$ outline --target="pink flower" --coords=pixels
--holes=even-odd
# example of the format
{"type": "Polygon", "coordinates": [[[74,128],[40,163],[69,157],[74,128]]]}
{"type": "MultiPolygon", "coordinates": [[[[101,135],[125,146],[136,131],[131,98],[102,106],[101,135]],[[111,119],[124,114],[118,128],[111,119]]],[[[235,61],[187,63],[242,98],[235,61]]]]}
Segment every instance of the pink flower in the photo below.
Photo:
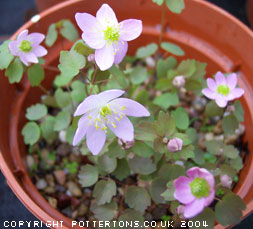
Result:
{"type": "Polygon", "coordinates": [[[226,174],[222,174],[220,177],[221,182],[222,186],[227,188],[231,188],[232,183],[232,179],[227,175],[226,174]]]}
{"type": "Polygon", "coordinates": [[[126,54],[128,48],[128,44],[127,42],[135,39],[141,34],[142,30],[142,21],[138,20],[132,19],[125,20],[119,23],[114,12],[111,7],[107,4],[103,4],[96,14],[96,17],[87,13],[76,13],[75,17],[78,25],[81,29],[83,31],[82,38],[91,48],[95,49],[95,60],[98,66],[102,71],[110,68],[113,64],[119,64],[123,59],[126,54]]]}
{"type": "Polygon", "coordinates": [[[182,139],[178,138],[174,138],[170,140],[167,145],[168,149],[172,152],[176,152],[181,150],[183,145],[183,143],[182,139]]]}
{"type": "Polygon", "coordinates": [[[124,141],[133,141],[134,137],[134,129],[132,124],[126,116],[131,116],[138,117],[149,116],[150,114],[146,108],[137,102],[130,99],[124,98],[118,98],[125,92],[121,90],[113,89],[115,90],[108,90],[100,93],[96,95],[91,95],[86,98],[77,108],[73,116],[78,116],[83,115],[80,119],[78,123],[78,127],[73,140],[73,146],[77,145],[86,135],[86,140],[87,146],[93,155],[97,155],[102,149],[104,145],[106,139],[106,135],[108,127],[112,130],[116,136],[124,141]]]}
{"type": "Polygon", "coordinates": [[[180,202],[185,205],[183,214],[186,219],[192,218],[194,217],[203,211],[205,207],[209,206],[212,202],[215,196],[215,187],[214,189],[215,183],[214,176],[210,172],[203,168],[193,167],[186,172],[189,177],[181,176],[174,181],[175,190],[174,197],[180,202]]]}
{"type": "Polygon", "coordinates": [[[172,81],[174,87],[179,88],[185,87],[184,86],[186,81],[185,80],[184,76],[177,76],[173,79],[173,83],[172,81]]]}
{"type": "Polygon", "coordinates": [[[9,49],[13,56],[19,56],[20,60],[27,66],[31,63],[38,63],[38,57],[41,57],[46,55],[47,54],[47,50],[42,46],[39,44],[44,40],[45,36],[43,34],[39,33],[34,33],[28,34],[28,30],[24,30],[18,35],[17,40],[11,41],[9,44],[9,49]]]}
{"type": "Polygon", "coordinates": [[[217,105],[220,107],[225,107],[227,104],[227,102],[235,99],[240,97],[244,94],[244,90],[240,88],[236,88],[237,82],[237,74],[233,73],[227,76],[227,79],[221,72],[217,72],[215,76],[215,80],[211,78],[208,78],[207,81],[208,88],[203,89],[202,92],[205,96],[216,101],[217,105]]]}
{"type": "Polygon", "coordinates": [[[125,150],[130,148],[134,146],[135,140],[134,139],[131,141],[125,141],[119,138],[118,139],[118,143],[121,147],[121,148],[125,150]]]}

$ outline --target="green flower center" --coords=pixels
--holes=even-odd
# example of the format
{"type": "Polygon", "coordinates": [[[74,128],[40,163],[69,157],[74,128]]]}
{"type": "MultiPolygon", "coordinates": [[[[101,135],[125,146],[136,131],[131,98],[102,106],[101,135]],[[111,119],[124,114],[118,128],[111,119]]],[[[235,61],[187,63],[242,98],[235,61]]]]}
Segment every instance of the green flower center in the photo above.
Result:
{"type": "Polygon", "coordinates": [[[31,51],[33,47],[32,46],[30,41],[24,40],[23,40],[20,45],[19,47],[21,51],[25,52],[26,53],[31,51]]]}
{"type": "Polygon", "coordinates": [[[105,40],[109,41],[109,43],[113,42],[117,42],[119,39],[119,28],[118,28],[114,26],[108,26],[106,30],[104,30],[104,36],[105,40]]]}
{"type": "Polygon", "coordinates": [[[199,178],[196,178],[190,183],[191,193],[197,198],[207,197],[209,195],[210,187],[208,183],[205,179],[201,178],[197,177],[199,178]]]}
{"type": "Polygon", "coordinates": [[[225,96],[229,94],[230,90],[230,88],[226,85],[220,85],[217,87],[217,91],[220,95],[221,94],[225,96]]]}
{"type": "Polygon", "coordinates": [[[101,108],[100,111],[100,115],[104,117],[108,116],[106,115],[111,115],[111,108],[109,106],[105,106],[101,108]]]}

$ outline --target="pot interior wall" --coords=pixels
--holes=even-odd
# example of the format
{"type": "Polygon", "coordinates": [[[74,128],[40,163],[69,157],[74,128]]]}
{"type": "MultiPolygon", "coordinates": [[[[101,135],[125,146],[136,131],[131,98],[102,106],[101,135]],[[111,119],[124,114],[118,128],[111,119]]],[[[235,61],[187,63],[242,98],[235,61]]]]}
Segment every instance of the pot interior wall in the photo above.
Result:
{"type": "MultiPolygon", "coordinates": [[[[180,15],[171,14],[168,10],[166,17],[166,32],[164,36],[164,40],[175,42],[183,48],[186,54],[186,58],[193,58],[208,63],[207,71],[207,75],[210,76],[219,70],[226,72],[237,71],[240,76],[239,85],[244,88],[246,92],[242,100],[245,111],[245,122],[246,128],[245,141],[249,142],[249,148],[252,153],[253,142],[250,142],[250,138],[253,134],[253,104],[252,100],[253,70],[253,66],[251,62],[253,58],[253,37],[249,30],[236,20],[223,11],[209,5],[199,0],[186,0],[186,10],[180,15]]],[[[25,169],[25,157],[27,153],[27,149],[23,142],[23,138],[20,132],[26,121],[25,112],[27,107],[40,100],[41,93],[39,89],[30,87],[25,78],[19,85],[9,85],[6,79],[1,71],[0,76],[0,84],[2,88],[0,100],[0,104],[3,110],[0,114],[0,122],[1,128],[0,137],[0,149],[6,162],[11,169],[19,184],[37,204],[41,207],[42,211],[46,212],[57,220],[64,220],[66,226],[71,226],[70,221],[49,205],[39,193],[31,181],[25,169]]],[[[144,28],[143,34],[136,40],[129,44],[129,55],[134,54],[138,47],[149,43],[158,41],[160,17],[160,8],[148,0],[131,1],[127,0],[116,1],[116,0],[106,1],[116,11],[119,21],[129,18],[138,18],[143,20],[144,28]]],[[[74,23],[74,16],[76,12],[88,12],[94,14],[104,1],[99,0],[95,1],[81,0],[77,1],[72,1],[72,5],[68,2],[52,8],[42,13],[40,21],[34,24],[30,22],[21,28],[17,33],[26,28],[31,32],[36,32],[46,33],[49,25],[63,18],[70,18],[74,23]]],[[[240,175],[239,182],[235,190],[247,201],[250,199],[249,190],[252,184],[253,174],[253,157],[251,152],[245,161],[245,165],[240,175]]],[[[62,47],[68,49],[72,44],[60,39],[54,47],[49,49],[49,53],[46,58],[46,65],[54,66],[58,66],[59,53],[62,47]]],[[[47,88],[49,88],[56,73],[48,70],[46,72],[46,79],[42,84],[47,88]]],[[[32,212],[39,217],[41,214],[32,212]]],[[[9,174],[5,174],[7,179],[9,174]]]]}

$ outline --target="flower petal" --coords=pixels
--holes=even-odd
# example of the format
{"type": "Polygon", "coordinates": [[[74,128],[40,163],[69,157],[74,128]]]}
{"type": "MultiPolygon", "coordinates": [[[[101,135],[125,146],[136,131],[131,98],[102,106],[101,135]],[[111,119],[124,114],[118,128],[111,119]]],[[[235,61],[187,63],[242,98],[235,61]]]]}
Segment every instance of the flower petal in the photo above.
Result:
{"type": "Polygon", "coordinates": [[[140,36],[140,35],[142,31],[142,22],[141,20],[131,19],[127,19],[129,20],[125,20],[121,22],[120,23],[120,39],[124,40],[125,41],[130,41],[135,39],[140,36]]]}
{"type": "Polygon", "coordinates": [[[209,197],[204,198],[205,200],[205,207],[209,206],[213,201],[215,197],[215,190],[213,190],[215,189],[211,190],[209,195],[207,196],[209,197]]]}
{"type": "Polygon", "coordinates": [[[80,103],[76,110],[74,114],[74,116],[78,116],[84,114],[89,111],[90,111],[95,108],[99,106],[98,102],[99,102],[98,96],[96,95],[92,95],[88,96],[81,104],[80,103]]]}
{"type": "Polygon", "coordinates": [[[227,101],[224,96],[220,95],[217,95],[215,99],[216,103],[218,106],[224,108],[222,107],[226,107],[227,103],[227,101]]]}
{"type": "Polygon", "coordinates": [[[234,73],[233,73],[229,75],[228,76],[226,79],[226,83],[230,89],[231,90],[232,90],[236,87],[237,83],[237,75],[234,73]]]}
{"type": "Polygon", "coordinates": [[[204,210],[205,202],[204,198],[199,198],[201,199],[196,199],[191,203],[186,205],[184,209],[184,217],[187,219],[193,218],[194,217],[200,213],[204,210]]]}
{"type": "Polygon", "coordinates": [[[241,97],[244,93],[244,89],[240,88],[236,88],[234,89],[229,93],[233,94],[234,98],[235,99],[241,97]]]}
{"type": "Polygon", "coordinates": [[[119,121],[116,122],[116,126],[114,129],[113,126],[110,124],[108,124],[109,128],[112,130],[117,137],[125,141],[132,141],[134,138],[134,129],[132,124],[130,120],[126,117],[125,117],[119,121]]]}
{"type": "Polygon", "coordinates": [[[86,138],[86,140],[87,146],[93,155],[98,155],[100,151],[101,151],[105,143],[106,137],[106,136],[105,132],[100,129],[97,130],[94,125],[90,125],[87,131],[86,138]]]}
{"type": "Polygon", "coordinates": [[[201,177],[205,179],[209,184],[210,188],[213,188],[215,184],[214,176],[206,169],[205,168],[193,167],[187,171],[187,175],[191,178],[201,177]]]}
{"type": "Polygon", "coordinates": [[[125,41],[119,40],[117,44],[113,43],[114,53],[115,55],[114,60],[114,64],[118,64],[122,61],[126,54],[128,49],[128,43],[125,41]]]}
{"type": "Polygon", "coordinates": [[[111,68],[114,62],[114,53],[113,46],[111,45],[105,45],[104,47],[95,51],[95,60],[97,64],[101,71],[107,70],[107,69],[111,68]]]}
{"type": "Polygon", "coordinates": [[[107,4],[103,4],[97,12],[96,15],[97,20],[103,25],[105,26],[116,25],[118,24],[118,21],[114,12],[112,8],[107,4]]]}
{"type": "Polygon", "coordinates": [[[215,99],[216,97],[216,95],[217,93],[213,91],[208,88],[206,88],[202,90],[202,92],[207,98],[211,99],[215,99]]]}
{"type": "Polygon", "coordinates": [[[193,180],[189,178],[184,176],[181,176],[175,180],[174,183],[175,188],[174,197],[180,202],[184,204],[188,204],[195,200],[195,197],[192,195],[190,187],[190,182],[193,180]]]}
{"type": "Polygon", "coordinates": [[[208,88],[213,91],[216,91],[217,87],[215,80],[211,78],[208,78],[207,81],[208,88]]]}
{"type": "Polygon", "coordinates": [[[38,63],[38,59],[36,55],[35,55],[32,51],[28,53],[24,53],[24,56],[28,62],[33,63],[38,63]]]}
{"type": "Polygon", "coordinates": [[[111,90],[107,90],[98,94],[97,96],[100,98],[98,99],[104,102],[102,103],[106,103],[114,99],[119,97],[125,93],[125,91],[117,89],[113,89],[111,90]]]}
{"type": "Polygon", "coordinates": [[[103,47],[104,47],[105,44],[104,35],[102,31],[103,29],[101,25],[100,25],[95,17],[87,13],[76,13],[75,18],[78,25],[81,29],[83,31],[82,38],[87,44],[89,46],[94,49],[99,49],[103,47]]]}
{"type": "Polygon", "coordinates": [[[119,98],[114,100],[110,103],[113,105],[117,105],[125,107],[124,111],[123,111],[126,115],[130,116],[139,117],[145,117],[150,116],[150,114],[149,112],[144,106],[137,102],[133,100],[124,98],[119,98]]]}
{"type": "Polygon", "coordinates": [[[19,42],[15,40],[14,41],[10,41],[10,42],[8,46],[10,51],[12,55],[17,56],[20,52],[20,50],[18,46],[19,46],[19,42]]]}
{"type": "Polygon", "coordinates": [[[32,43],[33,44],[37,45],[41,43],[45,38],[45,35],[40,33],[33,33],[29,34],[29,39],[32,43]]]}
{"type": "Polygon", "coordinates": [[[22,53],[18,55],[20,56],[19,57],[22,63],[23,61],[24,65],[29,66],[29,64],[24,54],[22,53]]]}
{"type": "Polygon", "coordinates": [[[74,136],[73,141],[73,146],[76,146],[84,137],[86,133],[89,126],[89,119],[87,115],[82,116],[78,122],[78,127],[74,136]]]}
{"type": "Polygon", "coordinates": [[[217,72],[215,76],[217,86],[222,85],[226,85],[226,80],[224,74],[220,72],[217,72]]]}
{"type": "Polygon", "coordinates": [[[28,30],[24,30],[18,35],[17,40],[21,40],[25,39],[28,35],[28,30]]]}
{"type": "Polygon", "coordinates": [[[48,51],[42,46],[39,45],[35,47],[34,48],[32,51],[37,57],[41,57],[47,55],[48,51]]]}

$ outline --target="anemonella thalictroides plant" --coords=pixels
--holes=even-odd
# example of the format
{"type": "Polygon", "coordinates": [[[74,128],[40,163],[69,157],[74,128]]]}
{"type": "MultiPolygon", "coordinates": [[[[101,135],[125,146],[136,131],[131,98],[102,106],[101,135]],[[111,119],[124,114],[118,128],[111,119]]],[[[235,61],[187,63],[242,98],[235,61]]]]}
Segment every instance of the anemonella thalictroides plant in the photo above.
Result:
{"type": "MultiPolygon", "coordinates": [[[[237,175],[244,165],[239,150],[234,143],[239,140],[244,131],[243,121],[244,117],[243,107],[238,99],[244,94],[244,89],[237,87],[237,73],[224,74],[219,72],[206,80],[206,64],[193,59],[177,60],[176,56],[185,56],[184,52],[178,45],[162,40],[164,27],[162,22],[159,43],[151,43],[137,49],[135,56],[126,58],[129,42],[139,37],[143,29],[142,21],[138,19],[127,19],[119,22],[112,8],[107,4],[103,4],[97,11],[96,16],[86,13],[76,13],[75,17],[77,25],[82,31],[81,38],[73,22],[65,19],[55,22],[49,26],[47,35],[24,30],[17,36],[16,40],[4,42],[0,47],[0,69],[5,71],[10,83],[20,82],[23,76],[27,76],[32,86],[37,86],[45,93],[40,102],[26,109],[26,117],[28,121],[22,130],[25,142],[34,155],[40,151],[41,144],[53,150],[58,144],[67,144],[73,148],[73,152],[85,155],[90,164],[71,162],[64,156],[58,155],[67,171],[78,180],[82,187],[90,189],[92,197],[89,213],[99,220],[119,220],[125,217],[130,220],[138,218],[141,222],[147,214],[153,214],[153,209],[166,207],[166,211],[160,220],[170,220],[177,224],[182,220],[210,222],[210,228],[217,221],[223,225],[233,224],[239,220],[244,205],[240,198],[231,191],[238,180],[237,175]],[[63,37],[74,43],[71,50],[61,50],[58,67],[45,65],[45,60],[50,53],[50,47],[61,44],[63,37]],[[48,92],[42,84],[48,70],[56,73],[52,89],[48,92]]],[[[164,13],[168,7],[173,13],[180,13],[184,8],[184,1],[152,0],[163,8],[164,13]]],[[[43,161],[46,173],[57,168],[43,161]]],[[[55,160],[55,153],[50,153],[50,159],[55,160]]],[[[34,166],[31,171],[36,174],[38,167],[34,166]]],[[[39,160],[45,160],[41,155],[39,160]]]]}

